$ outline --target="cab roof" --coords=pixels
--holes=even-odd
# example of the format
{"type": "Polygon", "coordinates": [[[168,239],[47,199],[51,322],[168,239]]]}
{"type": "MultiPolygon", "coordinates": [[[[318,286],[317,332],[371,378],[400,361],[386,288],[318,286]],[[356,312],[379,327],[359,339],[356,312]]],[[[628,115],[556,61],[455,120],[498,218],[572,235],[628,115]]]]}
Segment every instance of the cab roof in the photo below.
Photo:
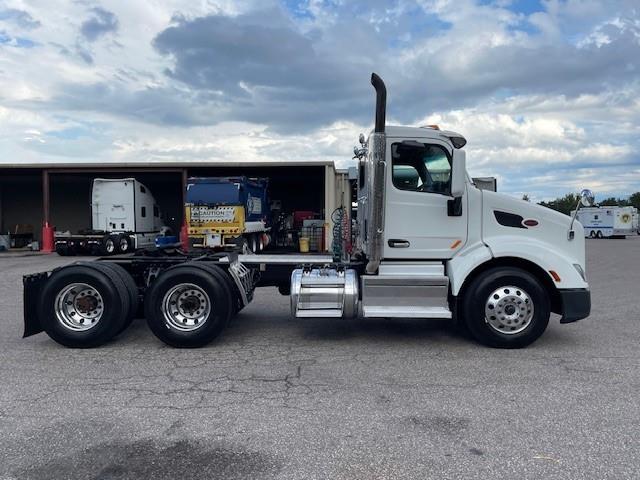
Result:
{"type": "Polygon", "coordinates": [[[397,126],[385,126],[385,132],[388,137],[397,138],[414,138],[451,139],[452,137],[464,139],[464,136],[456,132],[445,130],[441,130],[431,127],[419,127],[397,126]]]}

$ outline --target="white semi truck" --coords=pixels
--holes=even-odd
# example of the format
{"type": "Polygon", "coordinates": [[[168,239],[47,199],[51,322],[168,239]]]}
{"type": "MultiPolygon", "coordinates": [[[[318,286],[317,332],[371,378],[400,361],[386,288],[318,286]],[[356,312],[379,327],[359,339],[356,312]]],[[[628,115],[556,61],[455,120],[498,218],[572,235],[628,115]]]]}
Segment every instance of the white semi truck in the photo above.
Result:
{"type": "Polygon", "coordinates": [[[133,250],[151,247],[155,244],[155,239],[164,228],[159,209],[153,196],[146,186],[134,178],[109,179],[103,178],[95,178],[92,184],[91,200],[92,228],[78,233],[64,232],[56,232],[54,236],[56,252],[61,255],[90,254],[99,254],[106,255],[128,253],[133,250]]]}
{"type": "Polygon", "coordinates": [[[572,211],[571,214],[576,215],[576,219],[582,224],[585,236],[591,238],[623,238],[638,231],[637,214],[637,209],[630,206],[625,207],[613,206],[600,206],[584,208],[577,212],[572,211]]]}
{"type": "MultiPolygon", "coordinates": [[[[44,330],[53,340],[70,347],[90,347],[104,344],[126,328],[142,302],[149,328],[161,341],[176,347],[203,347],[217,337],[235,314],[252,300],[255,287],[278,286],[281,293],[290,295],[291,313],[295,318],[322,317],[337,319],[359,316],[404,319],[438,318],[453,321],[480,342],[491,347],[515,348],[529,345],[545,332],[552,312],[559,314],[561,323],[574,322],[590,315],[590,293],[585,272],[585,242],[582,225],[569,217],[546,208],[474,186],[465,168],[465,139],[458,133],[431,128],[393,127],[385,125],[386,87],[375,73],[370,79],[377,92],[375,128],[366,140],[361,134],[361,147],[355,149],[359,164],[355,247],[349,255],[337,248],[332,256],[304,255],[240,255],[228,252],[210,253],[139,254],[128,258],[106,258],[101,261],[80,263],[24,277],[25,337],[44,330]]],[[[590,205],[594,197],[585,189],[581,203],[590,205]]]]}

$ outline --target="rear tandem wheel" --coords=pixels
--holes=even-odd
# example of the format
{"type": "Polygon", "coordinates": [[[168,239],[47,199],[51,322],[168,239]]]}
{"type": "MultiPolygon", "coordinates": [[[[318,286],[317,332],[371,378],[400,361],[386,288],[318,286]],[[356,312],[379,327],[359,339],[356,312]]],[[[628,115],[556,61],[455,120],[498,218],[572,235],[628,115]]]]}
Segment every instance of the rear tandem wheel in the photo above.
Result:
{"type": "Polygon", "coordinates": [[[190,262],[169,268],[160,274],[147,291],[144,302],[147,321],[152,332],[161,340],[170,346],[192,348],[206,345],[216,338],[228,324],[234,312],[232,291],[222,275],[227,275],[218,267],[194,262],[190,262]]]}
{"type": "Polygon", "coordinates": [[[38,310],[38,314],[42,327],[53,340],[67,347],[86,348],[99,346],[109,341],[124,328],[131,306],[126,287],[121,278],[110,269],[86,264],[75,264],[56,269],[44,285],[38,310]]]}

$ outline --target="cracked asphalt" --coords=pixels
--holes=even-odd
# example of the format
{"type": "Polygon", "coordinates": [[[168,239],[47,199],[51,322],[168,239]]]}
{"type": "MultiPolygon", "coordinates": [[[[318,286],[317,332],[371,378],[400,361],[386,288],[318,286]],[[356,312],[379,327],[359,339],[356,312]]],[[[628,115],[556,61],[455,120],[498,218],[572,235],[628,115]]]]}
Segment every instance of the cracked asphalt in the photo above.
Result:
{"type": "Polygon", "coordinates": [[[90,350],[68,350],[42,334],[22,340],[21,276],[70,262],[57,256],[0,256],[0,479],[368,479],[636,479],[640,477],[640,236],[622,240],[587,240],[588,269],[593,305],[591,318],[563,326],[554,317],[545,335],[528,349],[511,351],[487,349],[457,335],[445,321],[407,320],[296,320],[289,317],[288,299],[272,289],[259,289],[254,303],[245,309],[217,342],[199,350],[173,350],[156,340],[141,319],[108,346],[90,350]]]}

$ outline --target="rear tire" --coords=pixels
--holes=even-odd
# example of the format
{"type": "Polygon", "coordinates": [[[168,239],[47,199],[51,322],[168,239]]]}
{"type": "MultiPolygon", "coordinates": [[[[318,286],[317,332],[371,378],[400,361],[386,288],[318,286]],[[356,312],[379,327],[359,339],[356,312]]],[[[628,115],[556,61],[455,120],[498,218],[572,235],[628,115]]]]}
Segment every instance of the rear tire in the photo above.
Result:
{"type": "Polygon", "coordinates": [[[65,244],[56,244],[56,245],[55,249],[57,254],[60,256],[68,256],[69,247],[65,244]]]}
{"type": "Polygon", "coordinates": [[[205,270],[226,285],[226,288],[231,298],[232,310],[230,318],[233,318],[244,306],[241,301],[237,286],[229,273],[224,271],[221,267],[214,265],[209,262],[194,262],[189,265],[205,270]]]}
{"type": "Polygon", "coordinates": [[[487,271],[474,279],[464,291],[461,306],[462,319],[473,338],[485,345],[498,348],[521,348],[531,344],[543,334],[547,327],[550,315],[550,302],[548,294],[537,278],[525,271],[514,267],[498,267],[487,271]]]}
{"type": "Polygon", "coordinates": [[[117,242],[116,247],[117,253],[123,254],[128,253],[132,250],[132,241],[129,235],[124,234],[120,234],[117,238],[117,242]]]}
{"type": "Polygon", "coordinates": [[[125,322],[130,306],[126,290],[120,279],[111,271],[82,264],[63,267],[54,271],[47,281],[42,292],[38,313],[42,327],[53,340],[62,345],[74,348],[90,348],[104,344],[118,334],[125,322]]]}
{"type": "Polygon", "coordinates": [[[596,238],[596,232],[593,230],[591,230],[589,236],[589,237],[593,239],[596,238]]]}
{"type": "Polygon", "coordinates": [[[149,288],[145,297],[145,314],[150,329],[159,339],[170,346],[184,348],[197,348],[208,344],[220,334],[229,321],[233,312],[232,298],[227,284],[207,267],[189,262],[169,268],[162,273],[149,288]]]}
{"type": "Polygon", "coordinates": [[[105,261],[103,262],[83,262],[82,265],[85,265],[91,268],[95,268],[101,271],[108,270],[114,273],[122,282],[126,290],[129,301],[129,308],[126,315],[124,324],[118,334],[125,330],[129,326],[139,313],[139,309],[140,305],[138,288],[133,278],[122,266],[110,261],[105,261]]]}
{"type": "Polygon", "coordinates": [[[598,239],[602,239],[603,238],[603,234],[602,231],[598,230],[596,235],[598,239]]]}
{"type": "Polygon", "coordinates": [[[102,240],[101,245],[101,255],[112,255],[116,253],[117,249],[117,244],[118,240],[116,235],[105,235],[102,240]]]}

